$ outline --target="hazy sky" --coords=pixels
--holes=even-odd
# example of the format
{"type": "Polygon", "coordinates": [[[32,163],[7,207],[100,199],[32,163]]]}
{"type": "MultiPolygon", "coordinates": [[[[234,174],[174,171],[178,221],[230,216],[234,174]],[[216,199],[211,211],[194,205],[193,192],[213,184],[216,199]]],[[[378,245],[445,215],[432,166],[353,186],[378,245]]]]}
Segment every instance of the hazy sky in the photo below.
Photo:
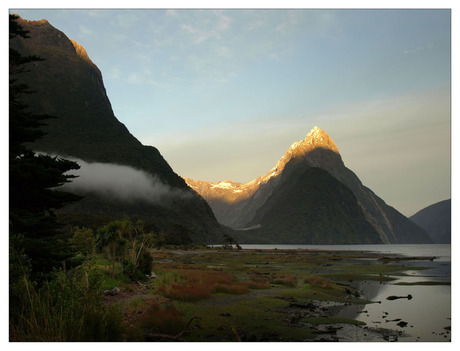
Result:
{"type": "Polygon", "coordinates": [[[426,206],[450,197],[451,47],[451,12],[447,10],[211,10],[73,10],[13,10],[27,20],[47,19],[52,25],[83,46],[94,63],[100,68],[115,115],[143,144],[156,146],[178,175],[208,181],[230,180],[248,182],[269,171],[293,142],[303,139],[314,126],[324,129],[337,144],[346,166],[355,172],[363,183],[389,204],[408,216],[426,206]]]}

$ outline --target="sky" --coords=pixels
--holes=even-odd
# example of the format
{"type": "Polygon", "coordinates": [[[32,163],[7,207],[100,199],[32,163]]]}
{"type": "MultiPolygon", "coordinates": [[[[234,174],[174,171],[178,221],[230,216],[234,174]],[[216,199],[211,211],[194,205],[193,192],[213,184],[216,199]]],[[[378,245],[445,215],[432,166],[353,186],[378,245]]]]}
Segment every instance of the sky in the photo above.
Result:
{"type": "Polygon", "coordinates": [[[246,183],[268,172],[282,156],[292,143],[303,139],[313,127],[317,126],[326,131],[335,142],[346,166],[355,172],[365,186],[371,189],[388,204],[408,216],[429,205],[451,197],[451,10],[379,9],[179,9],[53,9],[10,9],[27,20],[47,19],[52,25],[83,46],[91,59],[99,67],[115,115],[142,144],[155,146],[179,176],[210,181],[231,180],[246,183]]]}

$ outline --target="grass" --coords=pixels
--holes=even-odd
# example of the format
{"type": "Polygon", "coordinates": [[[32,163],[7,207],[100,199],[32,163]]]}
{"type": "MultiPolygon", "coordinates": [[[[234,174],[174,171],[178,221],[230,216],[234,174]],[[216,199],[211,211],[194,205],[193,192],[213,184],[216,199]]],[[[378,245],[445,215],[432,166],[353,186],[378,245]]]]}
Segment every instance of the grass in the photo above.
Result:
{"type": "Polygon", "coordinates": [[[150,330],[164,334],[175,335],[182,331],[186,327],[186,322],[184,318],[182,313],[178,311],[174,305],[170,304],[163,306],[157,304],[153,304],[148,310],[144,312],[141,318],[141,327],[147,330],[150,330]]]}
{"type": "Polygon", "coordinates": [[[289,252],[280,250],[262,251],[200,251],[177,252],[163,251],[153,252],[154,268],[157,278],[149,283],[151,293],[162,295],[174,303],[173,307],[159,306],[148,309],[140,301],[132,300],[130,308],[134,310],[138,308],[144,311],[142,328],[151,328],[172,335],[193,317],[198,317],[183,336],[186,341],[296,341],[313,340],[316,336],[314,329],[305,325],[348,323],[358,325],[363,323],[347,318],[309,316],[303,318],[297,323],[293,323],[288,313],[292,313],[292,302],[309,303],[316,301],[330,301],[342,303],[362,304],[366,303],[351,286],[345,285],[350,281],[369,280],[386,281],[393,280],[392,276],[402,274],[410,267],[382,262],[368,253],[342,253],[297,251],[289,252]],[[361,258],[366,258],[366,264],[362,264],[361,258]]]}
{"type": "Polygon", "coordinates": [[[278,311],[280,308],[285,307],[287,303],[281,300],[270,297],[263,297],[257,299],[222,305],[211,308],[189,303],[181,303],[176,306],[183,312],[186,319],[196,316],[200,316],[199,324],[200,328],[195,329],[188,334],[186,341],[284,341],[304,341],[315,337],[311,329],[298,327],[289,326],[285,324],[283,314],[278,311]]]}
{"type": "MultiPolygon", "coordinates": [[[[240,281],[231,273],[219,270],[207,269],[201,266],[192,269],[183,267],[179,268],[174,268],[160,269],[156,271],[157,277],[154,284],[157,291],[166,297],[180,301],[197,301],[210,298],[212,294],[228,294],[239,295],[247,293],[252,289],[269,289],[271,281],[263,280],[258,280],[254,277],[246,281],[240,281]]],[[[289,277],[282,276],[277,278],[276,284],[291,285],[293,281],[296,282],[295,277],[289,277]]]]}

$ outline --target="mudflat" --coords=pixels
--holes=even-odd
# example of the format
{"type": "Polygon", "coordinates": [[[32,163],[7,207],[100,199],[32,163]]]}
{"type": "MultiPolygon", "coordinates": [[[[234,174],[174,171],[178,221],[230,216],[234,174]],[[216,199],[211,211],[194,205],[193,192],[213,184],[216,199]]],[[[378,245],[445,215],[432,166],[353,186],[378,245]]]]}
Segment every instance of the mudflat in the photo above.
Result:
{"type": "MultiPolygon", "coordinates": [[[[121,285],[119,295],[106,297],[106,303],[119,305],[123,311],[124,321],[132,341],[198,341],[202,342],[241,341],[396,341],[407,334],[407,323],[397,318],[393,319],[400,324],[395,328],[378,327],[365,323],[357,317],[367,312],[363,307],[383,302],[366,299],[361,288],[363,282],[390,283],[414,271],[422,271],[429,268],[419,264],[424,261],[432,262],[436,257],[410,257],[392,256],[363,251],[302,250],[248,250],[227,250],[213,248],[196,250],[155,250],[151,253],[154,261],[152,278],[136,284],[121,285]],[[350,307],[355,311],[354,315],[340,313],[350,307]],[[417,265],[411,266],[409,261],[418,261],[417,265]]],[[[444,340],[450,340],[450,328],[446,326],[444,340]]],[[[431,285],[447,283],[434,280],[424,284],[431,285]]]]}

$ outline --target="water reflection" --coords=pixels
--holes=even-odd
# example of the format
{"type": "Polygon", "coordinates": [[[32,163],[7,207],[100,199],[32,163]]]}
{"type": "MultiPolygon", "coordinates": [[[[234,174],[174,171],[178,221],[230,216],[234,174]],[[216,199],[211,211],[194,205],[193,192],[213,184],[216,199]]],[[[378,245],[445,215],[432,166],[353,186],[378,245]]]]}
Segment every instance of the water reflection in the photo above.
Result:
{"type": "MultiPolygon", "coordinates": [[[[436,281],[443,282],[450,281],[450,262],[431,262],[432,269],[421,271],[411,271],[407,273],[415,273],[408,276],[399,276],[395,281],[383,283],[368,281],[354,282],[354,287],[361,291],[364,298],[371,301],[380,301],[380,303],[374,303],[361,306],[347,306],[337,315],[356,319],[365,322],[369,328],[385,328],[400,331],[405,333],[398,338],[399,341],[450,341],[451,337],[450,331],[451,321],[451,285],[394,285],[399,282],[410,283],[429,281],[436,281]],[[387,300],[387,296],[406,296],[410,294],[414,298],[406,299],[387,300]]],[[[421,266],[427,266],[427,261],[422,263],[418,262],[410,264],[421,266]]]]}

